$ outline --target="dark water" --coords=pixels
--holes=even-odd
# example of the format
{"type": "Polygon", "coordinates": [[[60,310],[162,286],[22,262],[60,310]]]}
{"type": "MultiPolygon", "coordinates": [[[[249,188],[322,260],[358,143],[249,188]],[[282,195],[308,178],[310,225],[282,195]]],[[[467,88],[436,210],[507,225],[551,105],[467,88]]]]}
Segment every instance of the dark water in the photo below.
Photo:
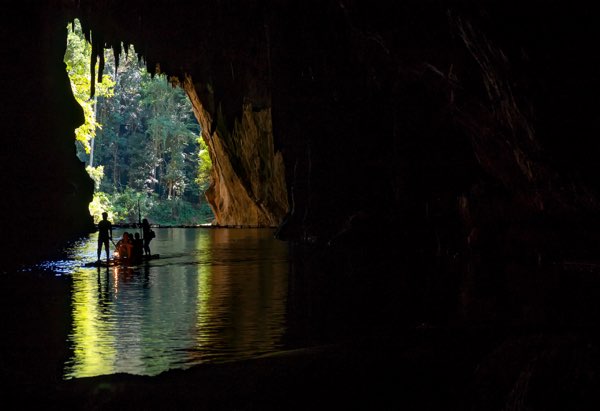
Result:
{"type": "MultiPolygon", "coordinates": [[[[71,319],[66,344],[66,358],[62,374],[67,379],[125,372],[140,375],[155,375],[170,369],[184,369],[196,364],[241,359],[285,349],[284,338],[286,331],[286,302],[288,291],[288,251],[286,243],[274,239],[272,229],[209,229],[161,228],[155,230],[157,235],[151,243],[152,254],[160,254],[160,258],[134,267],[93,268],[84,265],[96,259],[96,233],[74,245],[67,253],[67,258],[44,263],[40,268],[69,284],[71,319]]],[[[124,230],[115,230],[114,238],[119,238],[124,230]]]]}

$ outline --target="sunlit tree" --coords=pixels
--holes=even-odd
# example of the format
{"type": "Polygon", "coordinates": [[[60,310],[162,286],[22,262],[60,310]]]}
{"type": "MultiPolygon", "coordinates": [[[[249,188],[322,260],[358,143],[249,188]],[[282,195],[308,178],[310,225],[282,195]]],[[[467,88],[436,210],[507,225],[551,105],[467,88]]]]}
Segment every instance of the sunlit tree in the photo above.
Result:
{"type": "Polygon", "coordinates": [[[203,138],[200,135],[197,140],[199,146],[198,155],[198,165],[196,171],[196,176],[195,181],[197,185],[199,192],[199,203],[203,196],[202,194],[207,190],[210,184],[210,176],[212,167],[212,163],[210,159],[208,148],[203,138]]]}
{"type": "Polygon", "coordinates": [[[158,190],[161,195],[168,199],[175,197],[182,197],[190,179],[185,172],[185,162],[196,161],[195,155],[198,151],[196,138],[200,129],[197,123],[192,119],[190,102],[182,89],[173,87],[164,77],[157,76],[144,84],[143,91],[143,104],[151,111],[151,117],[148,122],[147,134],[150,140],[153,153],[151,155],[154,160],[154,176],[158,183],[158,190]]]}
{"type": "Polygon", "coordinates": [[[107,206],[114,221],[133,222],[141,212],[161,223],[193,223],[212,219],[210,208],[201,202],[202,193],[208,186],[211,164],[206,147],[200,137],[200,127],[192,113],[191,103],[182,89],[171,85],[164,75],[151,76],[146,70],[144,62],[139,59],[131,45],[119,59],[118,73],[116,72],[113,53],[105,53],[105,65],[103,82],[96,85],[95,97],[90,100],[90,61],[91,47],[85,39],[78,21],[69,31],[65,61],[75,97],[84,110],[86,123],[76,130],[78,154],[88,165],[88,172],[95,182],[96,192],[90,211],[94,214],[107,206]]]}
{"type": "Polygon", "coordinates": [[[75,20],[73,24],[69,24],[68,29],[67,47],[64,58],[67,72],[69,76],[73,93],[76,100],[83,108],[85,123],[75,130],[76,140],[81,146],[86,154],[90,155],[90,159],[92,159],[93,151],[92,141],[96,135],[96,130],[101,128],[101,124],[97,122],[96,115],[96,98],[112,96],[115,83],[109,73],[104,75],[101,83],[96,84],[96,97],[90,98],[91,82],[90,66],[91,56],[91,46],[84,38],[79,20],[75,20]]]}

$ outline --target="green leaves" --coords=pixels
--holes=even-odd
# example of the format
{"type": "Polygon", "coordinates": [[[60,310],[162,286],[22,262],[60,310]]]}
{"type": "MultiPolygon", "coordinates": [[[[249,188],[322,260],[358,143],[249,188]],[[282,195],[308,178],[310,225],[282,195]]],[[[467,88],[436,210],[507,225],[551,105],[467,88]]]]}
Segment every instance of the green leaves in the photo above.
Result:
{"type": "Polygon", "coordinates": [[[86,165],[86,170],[87,172],[94,182],[96,192],[98,189],[99,191],[101,181],[104,176],[104,166],[100,166],[94,167],[88,165],[87,167],[86,165]]]}
{"type": "Polygon", "coordinates": [[[184,197],[186,190],[190,184],[194,182],[194,174],[190,175],[188,171],[191,167],[186,167],[186,163],[199,161],[195,155],[198,151],[196,138],[200,131],[198,124],[193,120],[191,103],[181,88],[174,88],[169,84],[164,76],[156,76],[143,83],[142,89],[142,103],[151,115],[147,123],[148,127],[146,133],[150,143],[154,160],[154,174],[157,178],[158,184],[158,191],[162,197],[168,199],[184,197]]]}
{"type": "Polygon", "coordinates": [[[183,89],[171,85],[164,75],[149,76],[145,64],[139,60],[132,46],[127,46],[125,57],[118,54],[118,73],[113,76],[116,70],[115,55],[105,53],[105,66],[102,83],[95,84],[95,97],[90,100],[90,63],[92,47],[83,35],[79,22],[75,20],[73,28],[69,30],[65,61],[75,98],[82,107],[85,115],[85,123],[75,131],[79,157],[97,167],[88,167],[88,172],[94,181],[96,194],[90,208],[90,213],[100,215],[102,211],[108,211],[114,222],[137,222],[137,201],[139,200],[144,215],[170,222],[191,223],[212,219],[212,212],[201,200],[203,191],[209,187],[211,164],[208,150],[200,136],[200,127],[194,117],[191,104],[183,89]],[[203,205],[203,212],[199,213],[197,207],[203,205]]]}
{"type": "Polygon", "coordinates": [[[212,167],[212,163],[209,155],[209,151],[207,146],[203,139],[200,135],[197,140],[199,146],[198,157],[198,166],[196,176],[196,182],[202,192],[203,191],[207,190],[210,184],[210,175],[212,167]]]}
{"type": "MultiPolygon", "coordinates": [[[[91,85],[90,76],[90,67],[89,63],[91,54],[91,46],[84,38],[79,21],[75,20],[73,24],[69,24],[70,29],[68,33],[67,44],[64,60],[70,80],[73,93],[76,100],[81,106],[84,112],[85,123],[75,130],[76,139],[82,146],[86,154],[90,154],[91,150],[91,143],[96,135],[96,130],[101,128],[101,124],[96,121],[95,108],[96,99],[89,99],[91,85]]],[[[106,74],[103,78],[103,82],[96,85],[96,95],[100,97],[112,97],[115,83],[110,75],[106,74]]]]}

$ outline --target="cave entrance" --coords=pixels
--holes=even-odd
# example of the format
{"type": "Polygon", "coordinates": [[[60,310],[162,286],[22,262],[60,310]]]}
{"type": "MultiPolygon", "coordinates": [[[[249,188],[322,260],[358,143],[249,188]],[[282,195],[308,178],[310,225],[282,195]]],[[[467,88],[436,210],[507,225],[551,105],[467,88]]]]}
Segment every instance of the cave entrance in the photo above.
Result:
{"type": "Polygon", "coordinates": [[[112,222],[125,224],[137,222],[141,214],[154,223],[165,225],[195,225],[208,224],[215,218],[203,194],[210,184],[211,162],[206,145],[201,137],[201,128],[194,116],[190,100],[182,88],[162,74],[151,75],[132,45],[123,46],[124,54],[115,56],[111,50],[105,50],[103,69],[97,63],[94,72],[102,71],[101,82],[92,83],[91,62],[92,47],[84,34],[79,21],[75,19],[69,26],[65,62],[73,93],[84,112],[85,123],[75,130],[77,154],[95,183],[95,193],[89,209],[97,223],[103,211],[107,211],[112,222]],[[96,88],[94,96],[90,97],[92,88],[96,88]]]}

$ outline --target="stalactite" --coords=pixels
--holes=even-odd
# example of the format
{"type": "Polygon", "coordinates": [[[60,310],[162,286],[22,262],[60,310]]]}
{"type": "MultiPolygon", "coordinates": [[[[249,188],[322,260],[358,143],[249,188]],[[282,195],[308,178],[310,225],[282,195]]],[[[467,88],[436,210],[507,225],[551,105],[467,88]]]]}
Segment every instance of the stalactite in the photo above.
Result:
{"type": "Polygon", "coordinates": [[[122,52],[121,45],[121,43],[117,41],[116,43],[113,43],[112,47],[111,47],[113,51],[115,66],[115,70],[114,74],[115,78],[116,79],[118,72],[119,62],[120,56],[122,52]]]}
{"type": "Polygon", "coordinates": [[[91,30],[86,18],[82,16],[82,17],[79,18],[82,30],[83,35],[87,42],[91,44],[91,30]]]}
{"type": "Polygon", "coordinates": [[[101,44],[99,50],[99,60],[98,79],[98,83],[102,82],[104,67],[105,67],[104,48],[101,44]]]}

